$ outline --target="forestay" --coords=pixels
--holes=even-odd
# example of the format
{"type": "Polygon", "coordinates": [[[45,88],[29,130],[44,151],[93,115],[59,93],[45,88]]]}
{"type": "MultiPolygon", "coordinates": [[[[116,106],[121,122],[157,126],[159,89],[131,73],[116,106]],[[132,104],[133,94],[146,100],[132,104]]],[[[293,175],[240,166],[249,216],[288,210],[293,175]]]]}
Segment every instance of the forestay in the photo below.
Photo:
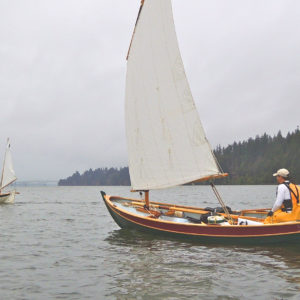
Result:
{"type": "Polygon", "coordinates": [[[186,76],[178,45],[173,18],[171,0],[145,0],[140,12],[128,56],[126,86],[126,130],[129,158],[129,166],[132,189],[137,190],[145,190],[169,187],[195,181],[205,177],[216,175],[220,172],[210,146],[207,140],[198,115],[186,76]]]}
{"type": "Polygon", "coordinates": [[[17,178],[15,174],[15,172],[13,168],[11,151],[10,150],[10,144],[8,139],[7,146],[4,161],[1,180],[0,190],[7,186],[16,180],[17,178]]]}

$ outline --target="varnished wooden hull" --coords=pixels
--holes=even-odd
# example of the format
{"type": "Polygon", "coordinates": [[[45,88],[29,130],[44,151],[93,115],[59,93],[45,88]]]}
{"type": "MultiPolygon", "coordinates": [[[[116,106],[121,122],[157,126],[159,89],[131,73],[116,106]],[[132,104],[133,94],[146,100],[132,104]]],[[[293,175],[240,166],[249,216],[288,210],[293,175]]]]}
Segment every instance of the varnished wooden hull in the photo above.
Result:
{"type": "Polygon", "coordinates": [[[300,243],[300,222],[292,222],[276,224],[254,226],[250,225],[223,226],[217,225],[209,225],[173,222],[157,219],[146,216],[142,216],[129,212],[114,205],[112,200],[117,199],[125,199],[121,197],[114,197],[102,194],[103,199],[108,210],[115,221],[121,228],[128,228],[151,233],[157,235],[165,235],[178,238],[194,240],[205,243],[219,243],[242,244],[258,244],[256,245],[272,243],[300,243]]]}

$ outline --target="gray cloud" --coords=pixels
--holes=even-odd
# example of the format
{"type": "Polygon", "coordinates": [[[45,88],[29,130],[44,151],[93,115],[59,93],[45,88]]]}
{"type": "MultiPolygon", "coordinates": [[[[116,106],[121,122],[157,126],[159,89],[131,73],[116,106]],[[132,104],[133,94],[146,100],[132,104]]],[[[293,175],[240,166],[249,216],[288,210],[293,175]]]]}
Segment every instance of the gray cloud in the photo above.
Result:
{"type": "MultiPolygon", "coordinates": [[[[0,2],[0,102],[1,106],[0,155],[4,150],[6,137],[10,135],[17,174],[20,179],[56,179],[67,176],[76,170],[82,171],[89,168],[127,165],[124,119],[124,98],[126,63],[125,59],[140,1],[53,0],[35,1],[10,0],[0,2]]],[[[300,40],[299,36],[300,20],[300,2],[287,0],[208,1],[190,0],[186,1],[174,0],[173,4],[177,32],[187,73],[203,125],[213,146],[219,144],[223,145],[266,132],[274,134],[280,129],[285,133],[299,125],[300,65],[300,40]]]]}
{"type": "Polygon", "coordinates": [[[300,86],[300,38],[298,29],[300,24],[300,3],[296,1],[211,1],[207,2],[191,0],[188,5],[194,9],[187,9],[186,2],[177,4],[177,13],[175,8],[175,15],[180,24],[177,29],[183,56],[196,103],[207,134],[213,145],[220,144],[225,145],[235,140],[240,140],[266,132],[274,135],[280,128],[285,133],[290,130],[294,130],[300,123],[300,119],[296,111],[299,106],[300,86]],[[189,21],[184,23],[184,19],[189,21]]]}

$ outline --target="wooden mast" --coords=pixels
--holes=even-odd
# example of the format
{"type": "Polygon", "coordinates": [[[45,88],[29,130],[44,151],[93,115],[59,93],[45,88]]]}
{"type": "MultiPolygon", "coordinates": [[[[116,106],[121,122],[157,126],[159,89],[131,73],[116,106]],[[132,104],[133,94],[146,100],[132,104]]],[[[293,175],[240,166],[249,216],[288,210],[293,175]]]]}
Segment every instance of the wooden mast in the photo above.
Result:
{"type": "Polygon", "coordinates": [[[126,60],[128,60],[131,47],[135,32],[137,24],[138,23],[139,17],[141,13],[144,2],[144,0],[141,0],[141,2],[138,14],[135,25],[134,29],[130,43],[126,58],[126,60]]]}
{"type": "Polygon", "coordinates": [[[145,205],[148,209],[150,205],[149,196],[149,190],[145,191],[145,205]]]}

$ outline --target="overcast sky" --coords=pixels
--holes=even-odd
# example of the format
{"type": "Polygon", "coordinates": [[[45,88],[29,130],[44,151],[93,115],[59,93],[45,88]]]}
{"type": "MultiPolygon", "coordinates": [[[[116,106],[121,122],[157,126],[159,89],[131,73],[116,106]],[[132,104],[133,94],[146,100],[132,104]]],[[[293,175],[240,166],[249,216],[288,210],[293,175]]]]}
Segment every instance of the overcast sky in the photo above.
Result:
{"type": "MultiPolygon", "coordinates": [[[[15,169],[20,180],[54,180],[68,176],[77,170],[81,172],[87,169],[109,166],[127,166],[127,154],[124,123],[124,98],[126,63],[125,59],[139,6],[139,0],[0,0],[0,154],[3,158],[6,136],[11,138],[15,169]]],[[[174,0],[173,4],[176,27],[184,63],[193,94],[204,128],[213,147],[219,144],[223,146],[266,132],[273,135],[281,129],[283,134],[295,130],[300,121],[300,0],[174,0]]]]}

